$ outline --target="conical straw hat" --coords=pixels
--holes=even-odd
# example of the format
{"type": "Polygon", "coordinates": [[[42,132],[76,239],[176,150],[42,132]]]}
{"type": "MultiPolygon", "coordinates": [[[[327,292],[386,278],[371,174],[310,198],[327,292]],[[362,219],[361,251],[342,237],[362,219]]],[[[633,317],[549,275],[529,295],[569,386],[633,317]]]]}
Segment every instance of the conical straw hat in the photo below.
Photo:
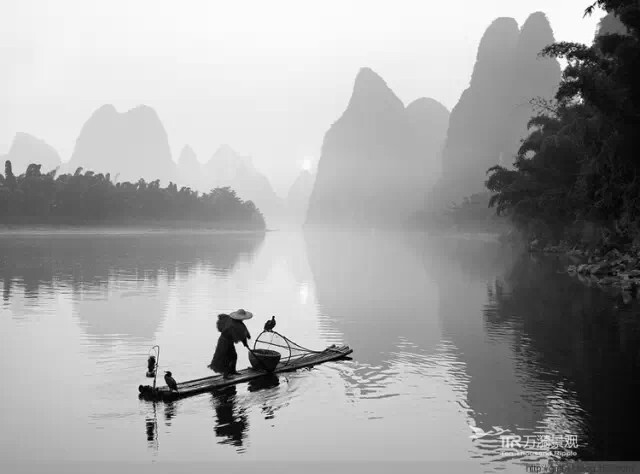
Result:
{"type": "Polygon", "coordinates": [[[247,320],[252,318],[254,315],[250,312],[243,310],[245,309],[240,309],[234,312],[233,312],[229,315],[231,319],[240,320],[247,320]]]}

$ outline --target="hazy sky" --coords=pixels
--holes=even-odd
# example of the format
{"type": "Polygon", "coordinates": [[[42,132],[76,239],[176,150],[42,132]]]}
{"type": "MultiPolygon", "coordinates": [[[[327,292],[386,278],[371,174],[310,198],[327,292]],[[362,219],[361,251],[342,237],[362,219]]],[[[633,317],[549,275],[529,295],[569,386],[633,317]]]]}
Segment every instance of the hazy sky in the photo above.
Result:
{"type": "Polygon", "coordinates": [[[122,112],[142,102],[155,108],[166,128],[175,160],[185,142],[193,147],[201,161],[206,161],[220,144],[227,143],[240,152],[252,155],[256,166],[267,174],[277,191],[283,194],[298,172],[305,157],[318,158],[324,133],[345,109],[358,68],[368,65],[381,75],[405,104],[421,96],[433,97],[451,109],[468,84],[480,38],[491,21],[500,16],[514,17],[520,25],[534,10],[547,12],[557,40],[591,42],[600,13],[590,18],[581,18],[589,0],[556,0],[360,1],[338,0],[306,1],[124,0],[0,0],[0,154],[7,149],[16,131],[25,131],[46,140],[58,150],[65,161],[69,159],[81,127],[96,107],[109,102],[122,112]]]}

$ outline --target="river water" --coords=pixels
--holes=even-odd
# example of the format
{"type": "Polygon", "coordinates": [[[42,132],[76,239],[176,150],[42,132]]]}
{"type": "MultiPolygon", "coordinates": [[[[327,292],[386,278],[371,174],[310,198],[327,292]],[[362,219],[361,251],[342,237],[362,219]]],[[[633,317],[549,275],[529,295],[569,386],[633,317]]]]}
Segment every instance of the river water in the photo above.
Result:
{"type": "MultiPolygon", "coordinates": [[[[532,464],[568,458],[587,460],[628,460],[636,458],[635,436],[638,417],[640,322],[637,303],[585,285],[560,272],[562,261],[535,257],[481,237],[430,237],[423,234],[272,232],[265,235],[174,232],[88,232],[16,233],[0,235],[0,277],[3,291],[0,306],[0,369],[4,386],[0,393],[0,463],[60,465],[71,463],[256,462],[385,462],[461,463],[465,472],[513,471],[532,464]],[[348,343],[354,350],[351,360],[335,362],[173,402],[156,404],[138,400],[137,385],[150,383],[144,376],[149,348],[158,343],[162,370],[171,370],[178,381],[206,376],[217,337],[215,315],[241,307],[255,313],[247,325],[255,337],[271,314],[277,317],[276,330],[306,347],[319,350],[333,343],[348,343]],[[507,444],[518,435],[521,444],[507,444]]],[[[248,366],[247,352],[239,345],[239,369],[248,366]]]]}

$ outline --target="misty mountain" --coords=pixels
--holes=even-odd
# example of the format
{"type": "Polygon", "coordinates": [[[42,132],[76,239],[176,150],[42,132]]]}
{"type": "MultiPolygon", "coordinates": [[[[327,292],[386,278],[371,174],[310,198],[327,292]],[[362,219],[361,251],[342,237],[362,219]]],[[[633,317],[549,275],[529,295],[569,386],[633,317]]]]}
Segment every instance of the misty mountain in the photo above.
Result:
{"type": "Polygon", "coordinates": [[[166,131],[155,110],[150,107],[142,105],[120,114],[110,103],[97,109],[82,128],[68,167],[69,171],[74,172],[78,166],[96,172],[111,173],[112,178],[118,176],[118,181],[138,181],[141,177],[148,181],[159,179],[165,184],[171,180],[175,180],[176,168],[172,159],[166,131]]]}
{"type": "Polygon", "coordinates": [[[179,187],[190,187],[195,190],[204,190],[207,181],[203,175],[204,169],[193,150],[189,145],[185,145],[182,149],[177,162],[177,177],[176,181],[179,187]]]}
{"type": "Polygon", "coordinates": [[[325,225],[383,227],[402,223],[414,211],[422,206],[429,173],[433,173],[436,150],[444,136],[446,116],[441,110],[445,108],[429,98],[416,101],[407,109],[382,78],[369,68],[362,68],[357,75],[350,101],[344,113],[330,128],[324,138],[315,184],[310,198],[306,222],[310,225],[325,225]]]}
{"type": "Polygon", "coordinates": [[[536,111],[530,103],[530,99],[539,97],[549,100],[554,98],[558,88],[561,77],[561,67],[556,60],[537,56],[542,49],[555,42],[553,31],[544,13],[536,12],[529,16],[521,28],[515,51],[513,66],[513,95],[511,99],[511,109],[507,111],[506,121],[512,125],[512,131],[505,144],[504,157],[510,166],[523,138],[528,135],[527,124],[531,117],[535,115],[536,111]]]}
{"type": "Polygon", "coordinates": [[[406,109],[408,123],[414,142],[414,146],[417,151],[424,159],[423,177],[420,178],[426,188],[433,185],[441,175],[441,155],[445,140],[448,127],[450,114],[448,109],[436,100],[428,98],[420,98],[410,103],[406,109]]]}
{"type": "Polygon", "coordinates": [[[527,122],[535,113],[529,101],[536,98],[552,99],[559,84],[561,72],[558,62],[554,59],[538,57],[540,50],[554,41],[553,32],[545,15],[538,11],[528,18],[520,30],[514,18],[498,18],[487,29],[480,42],[477,57],[469,87],[464,91],[459,101],[452,111],[444,149],[442,165],[443,175],[433,193],[433,203],[441,206],[452,200],[458,201],[464,196],[485,191],[484,185],[487,169],[497,164],[510,165],[522,139],[527,135],[527,122]]]}
{"type": "Polygon", "coordinates": [[[60,166],[61,160],[57,151],[51,146],[44,141],[26,133],[17,132],[8,153],[0,158],[3,171],[5,160],[11,161],[13,172],[16,176],[24,173],[29,165],[33,163],[42,165],[41,170],[42,173],[48,172],[60,166]]]}
{"type": "Polygon", "coordinates": [[[315,175],[306,170],[302,170],[296,179],[292,184],[289,190],[286,198],[287,212],[290,218],[297,223],[303,223],[307,213],[309,199],[313,190],[315,179],[315,175]]]}
{"type": "Polygon", "coordinates": [[[270,223],[281,216],[284,210],[283,200],[275,193],[267,177],[256,169],[250,157],[240,155],[228,145],[222,145],[203,167],[206,182],[205,191],[218,187],[231,187],[242,200],[252,200],[270,223]]]}

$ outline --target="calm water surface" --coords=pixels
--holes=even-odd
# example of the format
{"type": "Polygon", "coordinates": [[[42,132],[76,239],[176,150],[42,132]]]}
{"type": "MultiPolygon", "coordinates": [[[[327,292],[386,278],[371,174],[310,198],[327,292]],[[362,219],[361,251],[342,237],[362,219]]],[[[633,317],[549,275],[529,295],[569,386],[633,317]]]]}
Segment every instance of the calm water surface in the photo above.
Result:
{"type": "MultiPolygon", "coordinates": [[[[142,232],[35,233],[0,235],[0,367],[4,386],[0,393],[0,458],[5,462],[119,461],[144,463],[170,461],[465,461],[470,472],[519,471],[525,462],[547,462],[541,440],[569,436],[578,460],[628,460],[636,457],[635,434],[638,417],[640,322],[636,303],[582,284],[559,272],[560,262],[520,254],[485,238],[431,238],[423,235],[272,232],[267,235],[142,232]],[[138,401],[137,386],[150,381],[144,377],[149,347],[161,345],[160,365],[179,381],[206,376],[217,338],[216,315],[240,307],[253,311],[256,317],[247,324],[255,337],[271,314],[277,315],[279,332],[309,348],[320,349],[334,343],[347,343],[354,349],[353,359],[320,366],[166,404],[138,401]],[[538,451],[506,454],[500,436],[517,435],[535,445],[538,451]]],[[[239,348],[239,369],[248,365],[245,349],[239,348]]]]}

